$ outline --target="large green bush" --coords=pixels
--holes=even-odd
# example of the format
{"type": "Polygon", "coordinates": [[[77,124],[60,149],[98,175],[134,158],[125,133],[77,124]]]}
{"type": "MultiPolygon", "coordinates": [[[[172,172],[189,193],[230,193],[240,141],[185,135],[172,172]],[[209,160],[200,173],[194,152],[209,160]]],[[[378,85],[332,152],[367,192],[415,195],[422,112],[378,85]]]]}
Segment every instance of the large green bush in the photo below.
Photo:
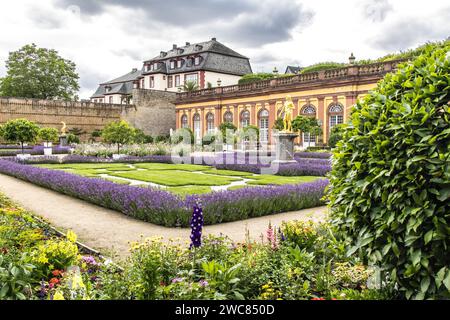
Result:
{"type": "Polygon", "coordinates": [[[383,268],[390,279],[397,284],[405,298],[450,298],[450,112],[449,108],[450,92],[450,44],[440,49],[428,50],[414,61],[401,66],[395,74],[388,74],[364,100],[357,103],[352,114],[351,123],[345,131],[343,141],[338,143],[334,155],[330,197],[333,223],[346,238],[350,246],[349,253],[359,252],[364,259],[383,268]]]}

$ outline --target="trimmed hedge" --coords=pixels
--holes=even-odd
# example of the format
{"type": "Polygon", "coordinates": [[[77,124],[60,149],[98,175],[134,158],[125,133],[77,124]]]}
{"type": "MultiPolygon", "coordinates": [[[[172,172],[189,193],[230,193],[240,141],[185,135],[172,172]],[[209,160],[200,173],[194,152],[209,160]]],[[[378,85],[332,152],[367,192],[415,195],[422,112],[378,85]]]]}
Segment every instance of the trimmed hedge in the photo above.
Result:
{"type": "Polygon", "coordinates": [[[334,224],[347,240],[350,247],[349,254],[358,251],[364,259],[381,267],[398,286],[404,297],[409,299],[450,298],[450,106],[450,42],[442,49],[431,49],[411,63],[403,64],[395,74],[388,74],[364,100],[358,102],[352,114],[351,123],[344,133],[343,141],[337,143],[333,158],[333,168],[331,176],[331,214],[334,224]]]}

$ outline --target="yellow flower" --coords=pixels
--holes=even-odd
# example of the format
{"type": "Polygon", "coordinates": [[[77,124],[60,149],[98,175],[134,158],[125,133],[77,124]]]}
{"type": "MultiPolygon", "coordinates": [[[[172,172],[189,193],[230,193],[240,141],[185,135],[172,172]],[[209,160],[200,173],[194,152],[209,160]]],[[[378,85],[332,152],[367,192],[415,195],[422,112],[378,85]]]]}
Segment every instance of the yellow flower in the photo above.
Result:
{"type": "Polygon", "coordinates": [[[53,300],[65,300],[64,296],[63,295],[60,291],[56,291],[53,297],[53,300]]]}
{"type": "Polygon", "coordinates": [[[67,233],[66,238],[70,241],[74,243],[77,241],[77,235],[71,230],[70,229],[67,233]]]}

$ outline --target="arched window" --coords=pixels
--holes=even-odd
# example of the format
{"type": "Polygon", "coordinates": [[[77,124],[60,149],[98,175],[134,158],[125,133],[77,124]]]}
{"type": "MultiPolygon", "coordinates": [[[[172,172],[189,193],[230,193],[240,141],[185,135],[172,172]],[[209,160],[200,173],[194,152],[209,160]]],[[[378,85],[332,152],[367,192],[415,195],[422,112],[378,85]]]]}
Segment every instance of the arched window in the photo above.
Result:
{"type": "Polygon", "coordinates": [[[241,114],[241,128],[244,128],[250,125],[250,112],[248,110],[244,110],[241,114]]]}
{"type": "Polygon", "coordinates": [[[263,142],[268,142],[269,138],[269,111],[265,109],[264,109],[259,112],[258,116],[258,120],[260,132],[260,141],[263,142]]]}
{"type": "Polygon", "coordinates": [[[201,137],[201,118],[199,114],[198,113],[193,116],[193,119],[194,135],[197,142],[200,141],[201,137]]]}
{"type": "MultiPolygon", "coordinates": [[[[315,118],[316,116],[316,110],[315,106],[309,103],[305,105],[304,105],[301,110],[301,115],[308,117],[315,118]]],[[[305,131],[302,135],[303,143],[305,147],[308,146],[314,146],[316,141],[316,136],[305,131]]]]}
{"type": "Polygon", "coordinates": [[[183,115],[181,118],[181,127],[184,128],[188,128],[188,119],[187,115],[183,115]]]}
{"type": "Polygon", "coordinates": [[[329,128],[331,131],[331,128],[339,124],[342,124],[344,119],[343,118],[343,110],[344,110],[342,105],[338,103],[334,103],[329,106],[329,128]]]}
{"type": "Polygon", "coordinates": [[[207,128],[207,132],[210,133],[214,133],[215,130],[214,115],[213,113],[208,113],[206,117],[207,128]]]}
{"type": "Polygon", "coordinates": [[[304,106],[303,106],[301,110],[301,114],[306,115],[315,115],[316,113],[316,109],[312,104],[308,104],[304,106]]]}
{"type": "Polygon", "coordinates": [[[224,122],[231,123],[233,123],[233,113],[229,111],[227,111],[226,113],[225,111],[224,118],[224,122]]]}

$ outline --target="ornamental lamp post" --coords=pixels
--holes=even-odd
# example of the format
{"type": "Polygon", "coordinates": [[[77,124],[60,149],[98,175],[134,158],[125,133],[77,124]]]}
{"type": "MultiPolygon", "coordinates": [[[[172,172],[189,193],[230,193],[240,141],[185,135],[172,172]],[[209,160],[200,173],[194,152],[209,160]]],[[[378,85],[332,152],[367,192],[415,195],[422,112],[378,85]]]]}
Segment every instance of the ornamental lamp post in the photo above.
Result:
{"type": "Polygon", "coordinates": [[[279,73],[278,69],[275,67],[274,66],[273,73],[275,77],[277,77],[279,73]]]}
{"type": "Polygon", "coordinates": [[[217,86],[220,87],[221,87],[222,81],[219,77],[217,81],[217,86]]]}

